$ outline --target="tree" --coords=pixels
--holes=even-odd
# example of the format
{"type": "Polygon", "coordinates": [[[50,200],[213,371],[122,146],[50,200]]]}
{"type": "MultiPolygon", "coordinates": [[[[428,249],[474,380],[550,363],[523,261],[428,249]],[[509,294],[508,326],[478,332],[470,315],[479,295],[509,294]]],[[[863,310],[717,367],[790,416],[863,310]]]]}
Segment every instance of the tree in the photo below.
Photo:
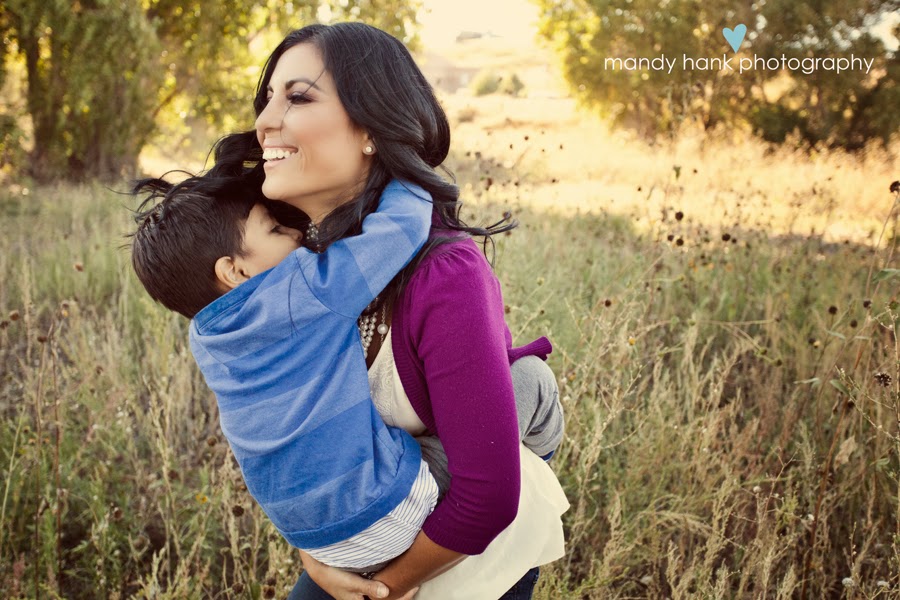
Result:
{"type": "Polygon", "coordinates": [[[537,0],[541,13],[540,32],[558,51],[566,78],[579,100],[648,136],[675,130],[685,120],[698,120],[706,129],[721,124],[733,127],[749,127],[768,140],[781,141],[795,128],[810,146],[824,140],[833,145],[857,149],[874,137],[886,142],[900,127],[900,113],[893,108],[900,103],[897,86],[898,64],[896,55],[887,51],[882,40],[871,35],[871,25],[900,6],[899,0],[761,0],[737,4],[724,0],[537,0]],[[755,68],[739,73],[739,58],[804,58],[847,57],[853,54],[875,60],[869,73],[859,69],[838,73],[820,68],[810,73],[793,70],[755,68]],[[628,70],[607,59],[634,57],[654,58],[662,55],[676,61],[673,68],[628,70]],[[739,53],[734,54],[722,35],[722,29],[741,23],[747,24],[748,34],[739,53]],[[734,71],[715,65],[703,70],[696,62],[686,69],[684,57],[728,59],[734,71]]]}
{"type": "MultiPolygon", "coordinates": [[[[288,30],[315,21],[321,9],[338,19],[363,18],[411,44],[415,44],[414,17],[419,2],[360,0],[239,0],[225,3],[214,0],[41,0],[4,0],[0,5],[0,34],[4,39],[4,52],[16,52],[24,62],[27,81],[27,110],[32,122],[34,147],[28,162],[30,174],[38,180],[95,178],[116,181],[135,172],[140,151],[156,131],[161,113],[178,98],[188,98],[194,113],[217,124],[230,117],[242,123],[252,122],[250,100],[256,80],[256,59],[248,49],[251,43],[270,31],[280,38],[288,30]]],[[[0,66],[0,84],[4,75],[0,66]]]]}
{"type": "MultiPolygon", "coordinates": [[[[880,17],[900,10],[898,0],[819,0],[815,2],[796,2],[792,0],[765,0],[760,12],[765,24],[752,48],[761,56],[784,56],[798,59],[854,56],[872,58],[874,62],[868,75],[864,70],[849,70],[839,73],[833,70],[818,69],[808,74],[798,74],[792,77],[786,90],[776,97],[762,93],[750,109],[749,119],[755,130],[770,141],[781,141],[791,128],[770,117],[774,114],[785,114],[788,126],[794,124],[804,140],[811,146],[821,141],[852,150],[861,149],[869,139],[881,139],[885,144],[900,127],[900,90],[897,86],[900,67],[896,53],[888,53],[882,40],[871,35],[870,28],[880,17]]],[[[769,71],[766,79],[771,81],[775,76],[769,71]]]]}

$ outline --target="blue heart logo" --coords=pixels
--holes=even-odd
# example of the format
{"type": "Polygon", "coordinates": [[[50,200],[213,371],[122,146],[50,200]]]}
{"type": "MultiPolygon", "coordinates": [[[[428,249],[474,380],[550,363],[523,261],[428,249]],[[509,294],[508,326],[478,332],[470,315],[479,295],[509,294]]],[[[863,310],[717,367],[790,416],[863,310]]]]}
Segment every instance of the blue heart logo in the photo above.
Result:
{"type": "Polygon", "coordinates": [[[727,27],[724,28],[722,32],[726,40],[735,52],[737,53],[745,37],[747,30],[746,24],[739,24],[733,30],[727,27]]]}

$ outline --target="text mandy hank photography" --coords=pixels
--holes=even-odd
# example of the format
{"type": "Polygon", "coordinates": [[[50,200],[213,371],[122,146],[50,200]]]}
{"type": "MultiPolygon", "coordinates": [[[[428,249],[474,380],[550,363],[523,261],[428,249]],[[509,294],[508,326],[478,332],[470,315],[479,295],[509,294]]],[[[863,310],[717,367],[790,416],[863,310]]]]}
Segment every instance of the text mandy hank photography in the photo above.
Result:
{"type": "Polygon", "coordinates": [[[693,70],[706,71],[719,70],[744,72],[752,69],[767,70],[788,70],[811,74],[819,70],[842,72],[850,70],[864,70],[868,74],[874,62],[874,58],[868,59],[852,55],[848,57],[809,57],[799,58],[786,56],[765,58],[754,54],[752,57],[728,57],[725,53],[721,57],[707,57],[693,58],[683,54],[680,60],[676,57],[668,57],[664,54],[656,57],[605,58],[604,70],[647,71],[664,71],[670,74],[678,64],[682,70],[693,70]]]}

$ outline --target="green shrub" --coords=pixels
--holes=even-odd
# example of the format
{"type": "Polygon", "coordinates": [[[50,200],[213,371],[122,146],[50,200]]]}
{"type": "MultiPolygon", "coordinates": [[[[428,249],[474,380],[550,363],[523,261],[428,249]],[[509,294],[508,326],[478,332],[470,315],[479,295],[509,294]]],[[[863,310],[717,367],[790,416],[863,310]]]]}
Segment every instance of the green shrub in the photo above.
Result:
{"type": "Polygon", "coordinates": [[[500,82],[498,92],[515,97],[518,96],[525,87],[523,83],[515,73],[514,73],[503,76],[500,82]]]}
{"type": "Polygon", "coordinates": [[[478,73],[472,81],[470,85],[472,91],[475,96],[482,96],[496,93],[500,85],[501,79],[493,70],[484,69],[478,73]]]}

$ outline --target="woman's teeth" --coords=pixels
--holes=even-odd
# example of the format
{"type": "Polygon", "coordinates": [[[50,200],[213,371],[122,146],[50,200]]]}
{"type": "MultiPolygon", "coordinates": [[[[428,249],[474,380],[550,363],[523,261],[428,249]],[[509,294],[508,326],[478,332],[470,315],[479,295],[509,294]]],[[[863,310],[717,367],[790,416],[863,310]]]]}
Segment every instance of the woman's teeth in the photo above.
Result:
{"type": "Polygon", "coordinates": [[[263,155],[263,159],[268,161],[273,160],[277,160],[287,158],[297,153],[294,151],[283,149],[278,149],[270,148],[264,150],[263,155]]]}

